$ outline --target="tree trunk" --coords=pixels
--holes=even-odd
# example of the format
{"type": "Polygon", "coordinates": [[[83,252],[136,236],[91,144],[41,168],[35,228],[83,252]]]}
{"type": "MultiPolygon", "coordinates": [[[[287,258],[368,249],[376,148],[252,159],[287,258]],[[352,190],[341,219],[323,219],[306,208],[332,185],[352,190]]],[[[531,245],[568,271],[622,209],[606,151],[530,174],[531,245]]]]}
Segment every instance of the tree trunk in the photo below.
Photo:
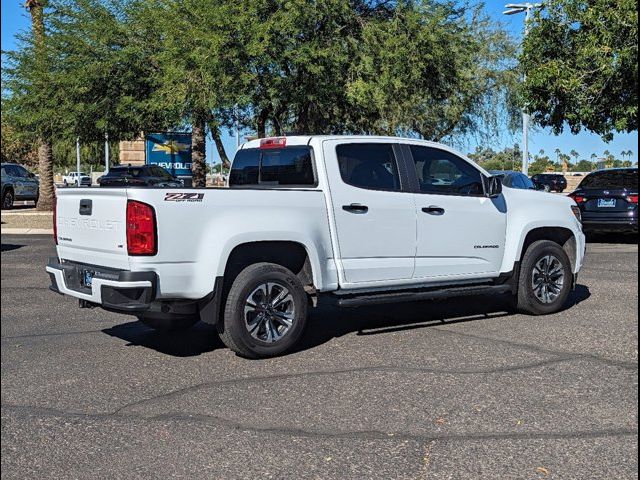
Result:
{"type": "Polygon", "coordinates": [[[193,186],[199,188],[204,188],[206,185],[206,155],[205,122],[201,116],[196,115],[193,122],[192,129],[192,164],[193,186]]]}
{"type": "Polygon", "coordinates": [[[219,127],[215,125],[210,124],[210,128],[211,134],[222,163],[223,167],[227,169],[230,168],[230,163],[222,142],[219,127]]]}
{"type": "Polygon", "coordinates": [[[53,208],[53,199],[55,195],[55,189],[53,179],[53,154],[51,142],[39,141],[38,146],[38,160],[39,182],[39,198],[37,206],[37,210],[42,211],[51,211],[53,208]]]}
{"type": "MultiPolygon", "coordinates": [[[[55,193],[55,189],[53,181],[53,162],[52,145],[49,138],[37,138],[38,152],[39,197],[37,209],[41,211],[51,211],[53,207],[53,200],[55,193]]],[[[47,0],[27,0],[25,5],[29,10],[31,16],[32,28],[32,32],[34,39],[36,61],[39,65],[39,68],[44,69],[46,59],[44,51],[45,32],[44,25],[44,7],[47,0]]]]}
{"type": "Polygon", "coordinates": [[[263,138],[266,137],[266,124],[269,114],[269,109],[265,108],[261,110],[257,120],[257,133],[259,138],[263,138]]]}

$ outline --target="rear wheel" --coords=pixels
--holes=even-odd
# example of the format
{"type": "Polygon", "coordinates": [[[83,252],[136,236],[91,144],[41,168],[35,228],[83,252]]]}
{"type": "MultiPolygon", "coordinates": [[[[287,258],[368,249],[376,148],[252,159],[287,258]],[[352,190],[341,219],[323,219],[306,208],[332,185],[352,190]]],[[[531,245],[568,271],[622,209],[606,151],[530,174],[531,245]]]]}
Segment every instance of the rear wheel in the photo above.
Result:
{"type": "Polygon", "coordinates": [[[307,318],[307,297],[302,284],[295,274],[283,266],[270,263],[258,263],[245,268],[235,279],[229,291],[225,304],[224,317],[217,325],[221,340],[232,350],[242,356],[249,358],[259,358],[279,355],[291,348],[299,339],[304,329],[307,318]]]}
{"type": "Polygon", "coordinates": [[[572,280],[572,268],[568,256],[562,247],[553,241],[541,240],[531,244],[525,253],[521,265],[517,298],[517,307],[519,311],[533,315],[542,315],[556,313],[564,306],[570,293],[572,280]]]}
{"type": "Polygon", "coordinates": [[[13,208],[14,199],[14,195],[12,189],[8,189],[3,193],[2,198],[2,209],[7,210],[13,208]]]}
{"type": "Polygon", "coordinates": [[[160,318],[137,316],[140,322],[153,329],[162,332],[166,332],[186,330],[194,325],[199,320],[197,316],[190,316],[170,318],[160,318]]]}

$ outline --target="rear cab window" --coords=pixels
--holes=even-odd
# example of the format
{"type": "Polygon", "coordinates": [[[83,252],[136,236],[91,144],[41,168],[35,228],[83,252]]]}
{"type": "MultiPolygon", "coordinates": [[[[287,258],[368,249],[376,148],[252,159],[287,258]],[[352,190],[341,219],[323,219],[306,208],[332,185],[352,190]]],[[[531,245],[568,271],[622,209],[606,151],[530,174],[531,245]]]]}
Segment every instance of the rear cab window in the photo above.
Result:
{"type": "Polygon", "coordinates": [[[592,189],[608,188],[609,189],[619,189],[638,190],[638,170],[620,170],[618,171],[606,171],[593,173],[584,178],[580,185],[581,188],[592,189]]]}
{"type": "Polygon", "coordinates": [[[304,145],[265,149],[255,148],[240,149],[235,157],[230,171],[229,182],[229,187],[246,187],[250,186],[271,187],[317,187],[317,182],[314,169],[313,154],[311,147],[304,145]]]}

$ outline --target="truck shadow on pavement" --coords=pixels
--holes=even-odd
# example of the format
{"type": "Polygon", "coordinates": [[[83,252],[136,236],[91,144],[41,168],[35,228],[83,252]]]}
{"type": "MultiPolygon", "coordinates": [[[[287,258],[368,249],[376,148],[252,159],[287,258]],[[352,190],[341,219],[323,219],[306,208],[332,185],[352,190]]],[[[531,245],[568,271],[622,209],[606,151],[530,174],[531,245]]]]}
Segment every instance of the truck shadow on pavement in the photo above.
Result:
{"type": "Polygon", "coordinates": [[[152,349],[164,354],[179,357],[187,357],[196,356],[225,347],[218,335],[214,326],[200,322],[188,330],[175,332],[157,332],[138,321],[121,324],[101,331],[107,334],[129,342],[126,346],[140,346],[152,349]]]}
{"type": "MultiPolygon", "coordinates": [[[[516,315],[511,306],[509,296],[492,296],[465,297],[436,301],[409,302],[396,304],[377,305],[347,309],[328,306],[324,309],[320,308],[313,311],[306,331],[298,346],[292,353],[316,347],[335,338],[354,332],[358,335],[375,335],[454,324],[479,321],[504,317],[511,317],[516,315]]],[[[579,284],[571,294],[563,311],[568,309],[590,298],[590,292],[587,286],[579,284]]]]}
{"type": "MultiPolygon", "coordinates": [[[[353,308],[339,308],[330,302],[320,302],[318,307],[311,309],[307,327],[299,343],[290,353],[295,353],[314,348],[337,338],[354,332],[358,335],[376,335],[432,327],[440,325],[479,321],[504,317],[510,317],[516,315],[510,309],[508,296],[482,297],[468,297],[436,301],[426,301],[353,308]]],[[[222,348],[226,348],[217,335],[215,327],[201,322],[190,329],[182,332],[161,333],[153,330],[139,322],[127,322],[101,331],[111,336],[119,338],[128,342],[127,346],[140,346],[152,349],[164,354],[179,357],[187,357],[196,356],[222,348]]],[[[584,301],[590,297],[589,288],[584,285],[578,285],[565,306],[565,310],[584,301]]]]}
{"type": "Polygon", "coordinates": [[[23,245],[3,243],[1,245],[1,252],[11,251],[16,250],[23,247],[25,245],[23,245]]]}

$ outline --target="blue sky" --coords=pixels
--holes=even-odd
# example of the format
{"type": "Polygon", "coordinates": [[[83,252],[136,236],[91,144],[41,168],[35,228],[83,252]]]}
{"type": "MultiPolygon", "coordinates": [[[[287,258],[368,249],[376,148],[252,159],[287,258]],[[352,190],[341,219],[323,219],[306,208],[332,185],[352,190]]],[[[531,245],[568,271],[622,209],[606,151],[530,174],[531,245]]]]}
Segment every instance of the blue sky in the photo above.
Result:
{"type": "MultiPolygon", "coordinates": [[[[585,132],[573,135],[567,131],[559,136],[554,136],[550,130],[534,129],[529,136],[529,148],[531,153],[535,154],[541,149],[548,153],[553,153],[557,147],[567,153],[573,149],[579,152],[582,158],[589,158],[592,152],[601,155],[603,151],[608,150],[617,156],[622,151],[630,150],[634,151],[634,161],[637,161],[638,145],[638,136],[636,131],[630,134],[616,134],[611,142],[605,143],[599,136],[585,132]]],[[[30,27],[29,18],[23,6],[25,0],[1,0],[1,40],[2,50],[10,50],[15,46],[14,35],[18,32],[30,27]]],[[[505,2],[499,1],[487,1],[484,6],[488,14],[497,21],[501,22],[517,38],[521,38],[523,29],[523,15],[505,16],[502,13],[505,2]]],[[[498,135],[502,139],[490,147],[496,148],[517,143],[521,144],[521,137],[519,133],[512,137],[504,134],[498,135]]],[[[234,136],[224,132],[224,141],[226,150],[229,156],[234,155],[236,142],[234,136]]],[[[207,148],[207,157],[209,162],[220,160],[212,143],[208,141],[207,148]]],[[[473,151],[477,143],[473,139],[469,139],[467,151],[473,151]]]]}

